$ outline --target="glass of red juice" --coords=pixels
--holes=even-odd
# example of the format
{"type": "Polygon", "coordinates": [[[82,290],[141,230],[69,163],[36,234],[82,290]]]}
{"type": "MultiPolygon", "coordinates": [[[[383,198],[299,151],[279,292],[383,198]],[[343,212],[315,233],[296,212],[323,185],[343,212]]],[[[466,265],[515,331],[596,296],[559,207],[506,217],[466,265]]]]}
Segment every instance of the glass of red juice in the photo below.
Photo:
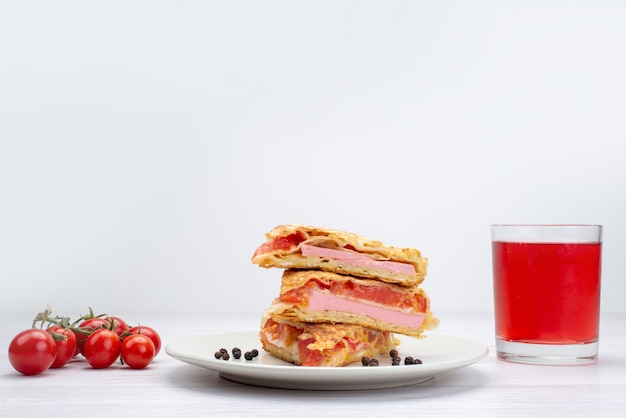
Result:
{"type": "Polygon", "coordinates": [[[602,225],[491,225],[496,344],[497,357],[517,363],[563,365],[592,363],[597,361],[599,325],[602,235],[602,225]]]}

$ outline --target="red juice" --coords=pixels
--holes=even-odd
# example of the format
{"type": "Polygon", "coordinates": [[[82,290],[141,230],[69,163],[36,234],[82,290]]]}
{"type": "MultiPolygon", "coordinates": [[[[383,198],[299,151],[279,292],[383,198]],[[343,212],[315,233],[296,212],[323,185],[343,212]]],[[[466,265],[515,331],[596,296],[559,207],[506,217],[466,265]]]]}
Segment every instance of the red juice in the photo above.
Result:
{"type": "Polygon", "coordinates": [[[495,313],[497,337],[504,340],[539,344],[543,343],[560,344],[577,344],[597,341],[599,324],[601,257],[601,243],[538,243],[493,241],[492,245],[493,261],[495,313]]]}

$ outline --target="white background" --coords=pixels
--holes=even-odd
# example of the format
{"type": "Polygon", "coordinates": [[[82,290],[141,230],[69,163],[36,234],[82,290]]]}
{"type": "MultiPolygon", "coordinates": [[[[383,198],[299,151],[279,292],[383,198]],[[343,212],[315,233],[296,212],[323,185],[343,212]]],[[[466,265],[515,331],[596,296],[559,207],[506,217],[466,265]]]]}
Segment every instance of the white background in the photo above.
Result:
{"type": "Polygon", "coordinates": [[[269,229],[280,223],[304,223],[352,231],[397,246],[415,246],[431,261],[426,285],[436,312],[492,312],[490,223],[599,223],[605,225],[602,310],[623,312],[626,235],[626,5],[620,1],[269,1],[2,2],[0,15],[0,310],[34,313],[50,305],[56,313],[75,316],[92,306],[97,312],[261,312],[279,292],[280,271],[259,269],[249,259],[269,229]]]}

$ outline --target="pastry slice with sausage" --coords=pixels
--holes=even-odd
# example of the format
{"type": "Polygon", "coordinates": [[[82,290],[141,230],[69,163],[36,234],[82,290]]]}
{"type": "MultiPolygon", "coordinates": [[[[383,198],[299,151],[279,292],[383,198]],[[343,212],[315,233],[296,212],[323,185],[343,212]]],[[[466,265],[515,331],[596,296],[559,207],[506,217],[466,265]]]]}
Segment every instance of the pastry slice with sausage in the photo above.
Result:
{"type": "Polygon", "coordinates": [[[413,336],[421,336],[424,331],[435,329],[439,321],[431,313],[429,297],[421,287],[403,287],[375,280],[358,278],[315,270],[300,271],[296,270],[287,270],[283,273],[280,293],[267,311],[270,316],[293,321],[319,323],[339,323],[357,325],[381,331],[398,333],[413,336]]]}
{"type": "Polygon", "coordinates": [[[285,269],[320,270],[346,275],[375,279],[404,286],[415,286],[420,284],[426,277],[427,261],[417,249],[387,246],[379,241],[366,238],[357,234],[324,228],[292,224],[277,226],[266,234],[266,241],[256,249],[252,258],[252,262],[266,268],[272,267],[285,269]]]}

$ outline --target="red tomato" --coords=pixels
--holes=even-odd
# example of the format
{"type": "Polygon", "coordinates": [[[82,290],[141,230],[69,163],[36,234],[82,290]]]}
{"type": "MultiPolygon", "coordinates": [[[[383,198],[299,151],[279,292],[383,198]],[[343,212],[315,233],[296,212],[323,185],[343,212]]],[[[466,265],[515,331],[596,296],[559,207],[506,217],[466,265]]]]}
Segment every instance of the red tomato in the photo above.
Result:
{"type": "Polygon", "coordinates": [[[141,369],[147,367],[156,355],[155,347],[151,339],[144,334],[134,334],[127,337],[122,341],[121,348],[121,355],[123,362],[133,369],[141,369]]]}
{"type": "Polygon", "coordinates": [[[46,331],[39,329],[28,329],[21,332],[14,337],[9,346],[9,360],[12,366],[19,372],[25,375],[36,375],[41,373],[48,369],[54,362],[57,352],[57,347],[51,335],[46,331]]]}
{"type": "Polygon", "coordinates": [[[271,241],[267,241],[257,248],[253,254],[253,258],[258,255],[266,253],[271,251],[282,250],[288,250],[297,245],[306,239],[303,233],[299,231],[284,237],[279,237],[271,241]]]}
{"type": "Polygon", "coordinates": [[[95,331],[86,339],[83,350],[83,353],[89,364],[96,369],[109,367],[111,365],[118,359],[120,352],[120,338],[114,331],[103,328],[95,331]]]}
{"type": "Polygon", "coordinates": [[[319,350],[309,350],[308,346],[313,342],[313,338],[298,341],[298,345],[300,353],[300,359],[303,366],[316,366],[320,363],[323,358],[323,353],[319,350]]]}
{"type": "Polygon", "coordinates": [[[155,350],[155,356],[160,352],[161,344],[161,339],[158,333],[152,328],[145,326],[136,326],[129,329],[128,332],[132,334],[141,334],[146,336],[150,338],[154,344],[155,350]]]}
{"type": "Polygon", "coordinates": [[[76,337],[73,331],[58,325],[54,325],[47,329],[48,332],[63,335],[66,339],[58,339],[53,336],[57,349],[56,357],[53,363],[50,367],[53,368],[60,368],[67,364],[73,358],[77,346],[76,337]]]}
{"type": "Polygon", "coordinates": [[[104,319],[110,324],[110,320],[114,321],[113,322],[113,331],[120,336],[125,332],[127,331],[129,327],[128,326],[126,322],[120,318],[115,316],[110,316],[104,319]]]}
{"type": "Polygon", "coordinates": [[[108,327],[111,324],[103,318],[92,318],[85,320],[79,324],[79,328],[80,328],[87,333],[76,333],[77,345],[79,352],[84,355],[84,345],[90,333],[99,328],[105,327],[104,328],[108,327]]]}

